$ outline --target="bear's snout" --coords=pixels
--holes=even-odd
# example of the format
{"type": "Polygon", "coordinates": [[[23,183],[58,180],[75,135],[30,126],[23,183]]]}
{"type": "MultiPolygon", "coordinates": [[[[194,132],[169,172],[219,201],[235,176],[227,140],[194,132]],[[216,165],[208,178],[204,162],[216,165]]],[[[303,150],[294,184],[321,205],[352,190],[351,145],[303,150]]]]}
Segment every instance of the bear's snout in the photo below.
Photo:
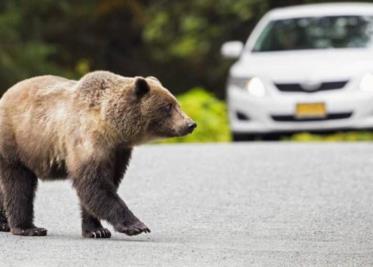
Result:
{"type": "Polygon", "coordinates": [[[197,124],[193,121],[192,121],[188,123],[187,125],[187,129],[190,133],[191,132],[197,127],[197,124]]]}
{"type": "Polygon", "coordinates": [[[186,135],[192,133],[193,131],[197,126],[196,122],[192,121],[194,120],[189,120],[191,121],[188,121],[185,125],[181,135],[186,135]]]}

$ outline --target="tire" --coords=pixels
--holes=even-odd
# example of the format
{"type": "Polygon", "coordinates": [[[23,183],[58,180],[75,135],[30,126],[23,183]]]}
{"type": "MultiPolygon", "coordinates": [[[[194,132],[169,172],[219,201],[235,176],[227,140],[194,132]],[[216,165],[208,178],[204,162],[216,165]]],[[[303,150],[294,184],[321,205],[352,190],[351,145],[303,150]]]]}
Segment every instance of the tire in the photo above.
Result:
{"type": "Polygon", "coordinates": [[[262,136],[262,140],[265,141],[279,141],[286,135],[279,133],[269,133],[271,134],[266,134],[262,136]]]}
{"type": "Polygon", "coordinates": [[[239,133],[232,132],[232,141],[237,142],[250,141],[254,141],[256,140],[258,136],[253,134],[239,133]]]}
{"type": "Polygon", "coordinates": [[[289,134],[281,133],[274,133],[260,134],[256,134],[238,133],[232,132],[232,141],[236,142],[251,141],[281,141],[284,137],[289,136],[289,134]]]}

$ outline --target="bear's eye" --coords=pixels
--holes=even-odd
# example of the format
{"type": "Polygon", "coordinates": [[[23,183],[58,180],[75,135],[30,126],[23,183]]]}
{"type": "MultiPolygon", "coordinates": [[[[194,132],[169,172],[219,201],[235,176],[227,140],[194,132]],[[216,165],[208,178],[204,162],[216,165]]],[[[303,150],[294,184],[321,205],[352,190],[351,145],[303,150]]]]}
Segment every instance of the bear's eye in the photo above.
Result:
{"type": "Polygon", "coordinates": [[[172,110],[173,106],[171,103],[169,104],[167,104],[167,105],[163,107],[163,110],[168,114],[170,114],[172,110]]]}

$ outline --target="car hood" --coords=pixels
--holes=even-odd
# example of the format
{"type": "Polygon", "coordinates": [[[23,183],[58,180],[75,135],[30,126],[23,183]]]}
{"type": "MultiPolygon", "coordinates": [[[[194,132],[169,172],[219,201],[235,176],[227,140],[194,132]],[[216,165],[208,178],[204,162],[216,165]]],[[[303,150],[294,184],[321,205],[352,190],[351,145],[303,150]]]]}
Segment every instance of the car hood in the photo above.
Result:
{"type": "Polygon", "coordinates": [[[373,71],[373,51],[366,49],[345,49],[341,50],[311,50],[284,52],[251,53],[243,54],[238,62],[231,68],[231,75],[235,77],[248,77],[257,76],[279,82],[291,82],[308,80],[322,80],[326,81],[339,80],[346,80],[365,73],[373,71]]]}

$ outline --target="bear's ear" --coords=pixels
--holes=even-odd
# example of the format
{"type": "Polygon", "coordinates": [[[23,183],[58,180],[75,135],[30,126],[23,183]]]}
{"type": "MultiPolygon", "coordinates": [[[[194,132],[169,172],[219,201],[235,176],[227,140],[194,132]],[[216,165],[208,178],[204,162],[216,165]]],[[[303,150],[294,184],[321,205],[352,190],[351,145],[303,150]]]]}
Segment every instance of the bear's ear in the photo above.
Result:
{"type": "Polygon", "coordinates": [[[150,90],[149,84],[147,82],[144,78],[140,77],[136,77],[135,80],[134,88],[135,94],[138,98],[140,98],[147,94],[150,90]]]}
{"type": "Polygon", "coordinates": [[[149,76],[145,78],[153,80],[159,83],[160,84],[161,84],[160,80],[154,76],[149,76]]]}

